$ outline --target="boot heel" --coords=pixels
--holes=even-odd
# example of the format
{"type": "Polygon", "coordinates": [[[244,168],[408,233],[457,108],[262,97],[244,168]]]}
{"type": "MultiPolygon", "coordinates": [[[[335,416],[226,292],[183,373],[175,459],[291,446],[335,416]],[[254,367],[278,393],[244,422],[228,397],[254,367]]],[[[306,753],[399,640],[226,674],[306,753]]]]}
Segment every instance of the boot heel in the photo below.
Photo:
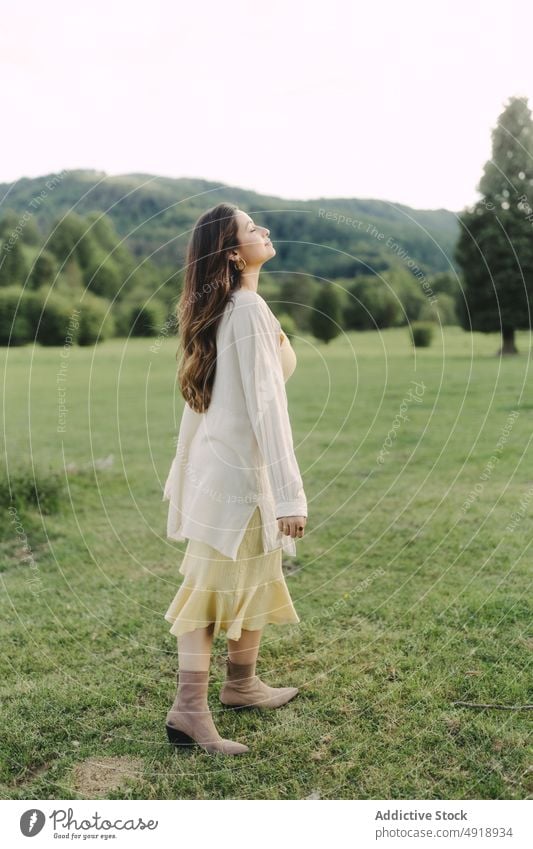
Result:
{"type": "Polygon", "coordinates": [[[196,744],[209,754],[238,755],[250,750],[247,746],[238,742],[222,738],[219,734],[214,724],[207,700],[209,671],[185,670],[181,669],[178,674],[178,691],[175,701],[165,719],[165,725],[169,741],[173,745],[181,747],[192,746],[196,744]],[[188,733],[182,730],[184,726],[190,729],[188,733]]]}
{"type": "Polygon", "coordinates": [[[166,726],[167,734],[170,743],[176,746],[184,746],[193,744],[196,742],[188,734],[167,724],[166,726]]]}

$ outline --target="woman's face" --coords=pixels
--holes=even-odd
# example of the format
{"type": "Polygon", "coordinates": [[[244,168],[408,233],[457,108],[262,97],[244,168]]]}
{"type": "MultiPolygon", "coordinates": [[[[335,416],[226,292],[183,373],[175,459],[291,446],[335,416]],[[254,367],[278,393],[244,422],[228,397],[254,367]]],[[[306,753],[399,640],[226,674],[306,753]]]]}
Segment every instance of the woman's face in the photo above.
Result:
{"type": "Polygon", "coordinates": [[[238,253],[245,261],[248,267],[259,266],[269,259],[275,256],[276,252],[269,238],[270,231],[266,228],[256,224],[253,219],[248,214],[241,210],[236,210],[236,215],[238,223],[238,228],[237,235],[239,246],[238,253]]]}

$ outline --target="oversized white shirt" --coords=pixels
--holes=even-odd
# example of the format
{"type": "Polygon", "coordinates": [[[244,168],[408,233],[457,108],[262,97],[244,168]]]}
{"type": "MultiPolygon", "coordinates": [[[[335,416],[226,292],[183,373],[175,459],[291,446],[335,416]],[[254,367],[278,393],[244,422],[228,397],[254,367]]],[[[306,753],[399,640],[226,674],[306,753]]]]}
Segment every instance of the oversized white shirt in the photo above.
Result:
{"type": "Polygon", "coordinates": [[[179,541],[191,539],[203,541],[234,560],[255,506],[259,506],[263,523],[263,551],[268,552],[280,547],[292,557],[296,554],[295,540],[279,531],[277,518],[294,515],[307,516],[307,502],[294,450],[280,349],[281,325],[258,292],[242,288],[235,291],[226,305],[216,335],[217,354],[215,375],[210,405],[205,413],[196,413],[185,401],[179,432],[176,452],[164,488],[163,500],[168,500],[167,538],[179,541]]]}

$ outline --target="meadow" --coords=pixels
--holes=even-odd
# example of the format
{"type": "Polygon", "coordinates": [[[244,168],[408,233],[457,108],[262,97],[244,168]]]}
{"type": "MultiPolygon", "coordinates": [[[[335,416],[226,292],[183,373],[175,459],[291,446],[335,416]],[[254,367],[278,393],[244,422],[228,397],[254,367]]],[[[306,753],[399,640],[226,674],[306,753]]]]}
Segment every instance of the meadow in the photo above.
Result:
{"type": "Polygon", "coordinates": [[[94,348],[46,348],[32,345],[3,351],[5,464],[11,474],[29,467],[39,476],[59,471],[64,491],[59,512],[41,513],[34,507],[3,513],[1,545],[1,663],[2,745],[0,796],[5,799],[181,799],[524,799],[532,796],[531,721],[532,714],[531,521],[533,512],[531,340],[527,332],[516,334],[520,356],[501,359],[495,355],[500,339],[447,326],[428,349],[411,349],[406,328],[347,334],[325,345],[305,335],[292,341],[299,363],[287,386],[295,446],[310,506],[305,538],[297,543],[297,558],[284,558],[288,585],[301,623],[265,627],[257,671],[271,685],[297,684],[300,694],[281,710],[228,712],[218,701],[226,653],[223,633],[214,641],[209,702],[220,734],[249,744],[251,752],[239,758],[211,757],[198,748],[180,753],[168,744],[163,722],[176,692],[177,645],[163,616],[180,583],[179,567],[186,544],[165,539],[167,503],[160,498],[172,457],[183,403],[175,382],[175,339],[112,339],[94,348]]]}

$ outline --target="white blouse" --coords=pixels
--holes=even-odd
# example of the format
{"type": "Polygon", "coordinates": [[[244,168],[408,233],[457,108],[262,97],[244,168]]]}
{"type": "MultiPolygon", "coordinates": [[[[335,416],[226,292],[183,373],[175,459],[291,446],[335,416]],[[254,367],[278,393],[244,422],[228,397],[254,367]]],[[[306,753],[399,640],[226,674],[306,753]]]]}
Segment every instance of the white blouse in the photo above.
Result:
{"type": "Polygon", "coordinates": [[[257,292],[241,288],[234,292],[226,306],[217,330],[216,341],[217,348],[216,369],[210,405],[205,413],[196,413],[185,401],[176,451],[164,489],[163,500],[168,500],[167,538],[175,540],[194,539],[205,542],[234,560],[255,506],[259,506],[263,523],[263,548],[265,552],[281,547],[290,555],[296,555],[295,540],[279,531],[277,518],[298,515],[307,516],[307,502],[293,444],[285,383],[296,365],[296,356],[286,336],[280,346],[281,326],[263,298],[257,292]]]}

